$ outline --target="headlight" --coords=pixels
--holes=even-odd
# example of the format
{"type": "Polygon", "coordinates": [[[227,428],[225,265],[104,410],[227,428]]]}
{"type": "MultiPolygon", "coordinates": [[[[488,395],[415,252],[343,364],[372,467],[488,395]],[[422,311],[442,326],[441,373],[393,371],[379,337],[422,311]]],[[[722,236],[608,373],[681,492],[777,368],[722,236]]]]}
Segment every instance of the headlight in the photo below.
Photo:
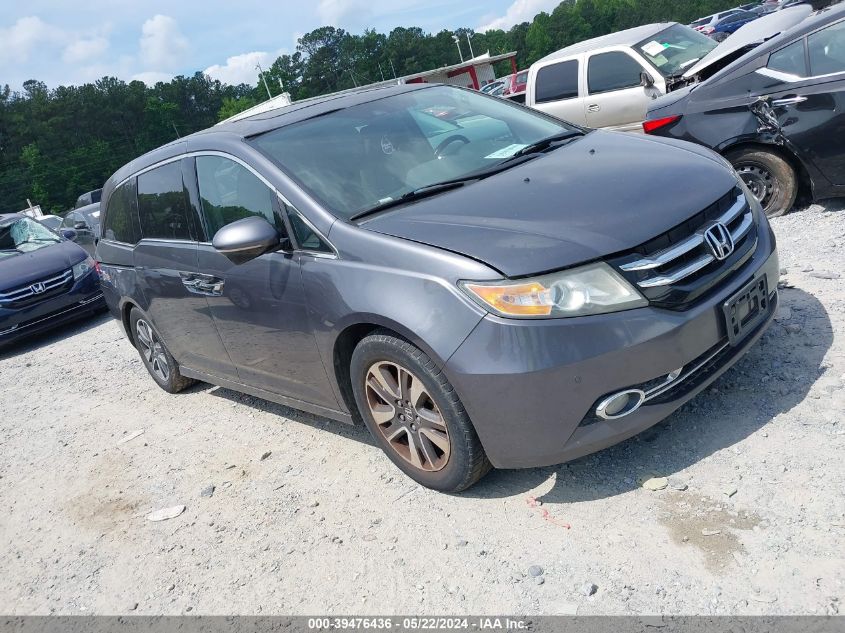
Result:
{"type": "Polygon", "coordinates": [[[72,271],[74,280],[78,280],[87,274],[96,269],[96,263],[90,256],[73,266],[72,271]]]}
{"type": "Polygon", "coordinates": [[[606,264],[599,262],[572,269],[528,279],[487,282],[462,281],[458,284],[477,302],[485,308],[501,316],[525,318],[568,317],[607,313],[645,306],[649,303],[622,277],[606,264]]]}

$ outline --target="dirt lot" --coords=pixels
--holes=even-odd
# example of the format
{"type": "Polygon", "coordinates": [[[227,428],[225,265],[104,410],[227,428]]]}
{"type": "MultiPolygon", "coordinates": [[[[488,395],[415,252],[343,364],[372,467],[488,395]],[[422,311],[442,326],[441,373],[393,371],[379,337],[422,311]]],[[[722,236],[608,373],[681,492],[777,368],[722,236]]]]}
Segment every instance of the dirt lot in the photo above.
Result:
{"type": "Polygon", "coordinates": [[[403,476],[372,444],[364,431],[204,384],[173,397],[156,388],[116,323],[103,316],[0,354],[0,544],[0,612],[11,614],[349,613],[694,614],[845,614],[845,205],[839,202],[798,211],[774,222],[785,270],[781,314],[758,345],[714,386],[662,424],[622,445],[559,467],[493,473],[465,494],[449,496],[422,489],[403,476]],[[144,518],[151,511],[179,504],[188,506],[178,518],[155,523],[144,518]],[[649,492],[639,482],[652,474],[671,477],[668,488],[649,492]]]}

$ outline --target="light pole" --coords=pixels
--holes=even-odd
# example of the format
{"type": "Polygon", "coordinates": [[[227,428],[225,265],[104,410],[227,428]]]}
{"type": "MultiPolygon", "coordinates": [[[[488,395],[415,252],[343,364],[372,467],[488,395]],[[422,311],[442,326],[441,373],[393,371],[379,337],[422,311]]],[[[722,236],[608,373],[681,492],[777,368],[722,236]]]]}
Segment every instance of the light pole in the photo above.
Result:
{"type": "Polygon", "coordinates": [[[460,59],[463,64],[464,60],[460,46],[460,40],[458,35],[454,34],[453,33],[452,38],[458,48],[460,59]]]}
{"type": "Polygon", "coordinates": [[[470,52],[470,57],[472,60],[475,56],[471,45],[471,39],[474,35],[474,33],[467,32],[466,35],[467,40],[470,52]]]}
{"type": "Polygon", "coordinates": [[[272,95],[270,91],[260,63],[257,63],[255,68],[258,69],[268,95],[268,98],[272,99],[272,95]]]}

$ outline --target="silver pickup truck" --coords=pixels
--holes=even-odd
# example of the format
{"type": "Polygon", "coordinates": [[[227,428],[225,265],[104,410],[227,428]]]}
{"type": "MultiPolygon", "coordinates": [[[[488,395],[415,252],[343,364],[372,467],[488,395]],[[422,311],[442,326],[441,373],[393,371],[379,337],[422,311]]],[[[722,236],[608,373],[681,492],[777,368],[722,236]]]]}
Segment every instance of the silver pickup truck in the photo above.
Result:
{"type": "Polygon", "coordinates": [[[634,28],[578,43],[544,57],[530,67],[526,96],[527,105],[571,122],[593,128],[610,128],[629,131],[640,130],[650,101],[667,92],[667,85],[717,46],[715,41],[688,27],[677,23],[658,23],[634,28]]]}
{"type": "Polygon", "coordinates": [[[646,25],[581,42],[555,52],[534,63],[529,70],[526,94],[526,105],[582,126],[642,132],[641,125],[651,101],[675,89],[702,81],[762,42],[800,23],[814,10],[812,6],[803,4],[781,10],[753,21],[737,30],[730,38],[720,44],[689,27],[672,22],[646,25]]]}

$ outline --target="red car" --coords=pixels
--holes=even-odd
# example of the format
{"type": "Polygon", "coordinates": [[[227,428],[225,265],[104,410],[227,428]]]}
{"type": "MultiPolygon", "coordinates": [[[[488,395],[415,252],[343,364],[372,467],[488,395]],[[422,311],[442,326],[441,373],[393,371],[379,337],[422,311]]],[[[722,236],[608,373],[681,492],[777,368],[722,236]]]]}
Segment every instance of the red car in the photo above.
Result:
{"type": "Polygon", "coordinates": [[[505,98],[512,99],[520,103],[524,103],[527,84],[528,70],[524,70],[517,73],[504,77],[505,87],[501,96],[505,98]]]}

